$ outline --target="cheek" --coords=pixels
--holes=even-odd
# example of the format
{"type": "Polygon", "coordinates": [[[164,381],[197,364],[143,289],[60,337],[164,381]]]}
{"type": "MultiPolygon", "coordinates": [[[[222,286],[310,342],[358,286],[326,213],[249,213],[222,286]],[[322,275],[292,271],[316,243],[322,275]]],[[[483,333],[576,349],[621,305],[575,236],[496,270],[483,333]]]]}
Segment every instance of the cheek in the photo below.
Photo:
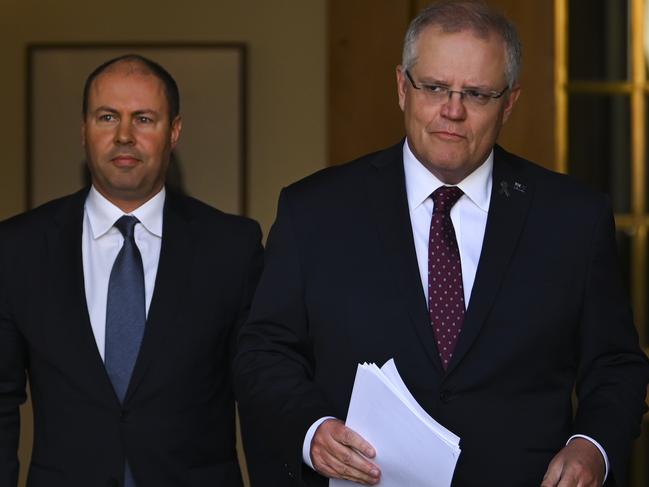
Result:
{"type": "Polygon", "coordinates": [[[112,132],[108,130],[94,130],[94,131],[86,133],[85,146],[90,150],[94,152],[100,152],[108,148],[112,147],[114,139],[112,132]]]}
{"type": "Polygon", "coordinates": [[[424,130],[437,116],[435,109],[413,105],[407,108],[409,108],[406,112],[406,122],[410,127],[417,128],[424,130]]]}
{"type": "Polygon", "coordinates": [[[148,154],[157,156],[164,153],[170,146],[170,135],[169,138],[161,136],[158,134],[142,134],[139,138],[138,143],[139,141],[140,149],[148,154]]]}
{"type": "Polygon", "coordinates": [[[473,125],[473,130],[472,130],[474,142],[477,144],[492,144],[497,136],[501,122],[499,118],[491,117],[479,120],[477,124],[473,125]]]}

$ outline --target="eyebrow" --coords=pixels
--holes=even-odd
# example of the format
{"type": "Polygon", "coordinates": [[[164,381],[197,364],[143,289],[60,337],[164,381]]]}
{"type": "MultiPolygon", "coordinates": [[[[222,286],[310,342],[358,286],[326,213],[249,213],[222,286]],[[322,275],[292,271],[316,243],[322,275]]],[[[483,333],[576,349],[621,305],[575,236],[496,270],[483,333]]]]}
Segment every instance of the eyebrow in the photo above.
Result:
{"type": "MultiPolygon", "coordinates": [[[[426,77],[420,79],[419,83],[423,85],[437,85],[447,87],[451,87],[451,84],[446,81],[441,80],[434,77],[424,78],[426,77]]],[[[491,86],[487,85],[473,84],[466,85],[462,85],[460,89],[467,90],[483,90],[490,91],[495,89],[491,86]]]]}
{"type": "Polygon", "coordinates": [[[138,110],[134,112],[133,113],[134,116],[147,115],[152,115],[159,116],[159,112],[155,110],[151,109],[141,109],[143,110],[138,110]]]}
{"type": "MultiPolygon", "coordinates": [[[[159,112],[153,109],[147,108],[143,108],[145,109],[140,109],[133,112],[132,111],[132,115],[137,116],[148,114],[159,115],[159,112]]],[[[118,110],[112,107],[103,105],[96,108],[93,112],[96,113],[103,112],[107,112],[116,114],[120,114],[118,110]]]]}

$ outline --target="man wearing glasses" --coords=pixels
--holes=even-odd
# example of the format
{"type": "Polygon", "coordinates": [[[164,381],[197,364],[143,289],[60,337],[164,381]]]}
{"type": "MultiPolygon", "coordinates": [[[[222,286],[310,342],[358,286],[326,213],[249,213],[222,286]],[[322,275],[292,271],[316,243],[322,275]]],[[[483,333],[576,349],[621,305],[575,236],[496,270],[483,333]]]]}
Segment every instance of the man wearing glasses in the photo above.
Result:
{"type": "Polygon", "coordinates": [[[326,477],[348,479],[371,486],[381,478],[380,452],[344,424],[357,363],[394,360],[406,384],[424,410],[461,438],[461,453],[454,476],[453,486],[573,486],[626,485],[626,468],[633,437],[638,435],[649,372],[647,360],[641,351],[617,267],[612,213],[607,198],[505,151],[495,143],[521,92],[517,81],[522,49],[513,25],[481,3],[469,1],[441,1],[426,9],[412,22],[406,35],[402,63],[397,69],[398,102],[404,113],[406,139],[395,146],[340,167],[330,168],[282,190],[277,219],[268,240],[266,266],[247,324],[241,333],[236,368],[240,405],[245,416],[255,413],[268,438],[278,442],[287,475],[309,485],[326,486],[326,477]],[[576,387],[577,405],[573,415],[571,396],[576,387]]]}

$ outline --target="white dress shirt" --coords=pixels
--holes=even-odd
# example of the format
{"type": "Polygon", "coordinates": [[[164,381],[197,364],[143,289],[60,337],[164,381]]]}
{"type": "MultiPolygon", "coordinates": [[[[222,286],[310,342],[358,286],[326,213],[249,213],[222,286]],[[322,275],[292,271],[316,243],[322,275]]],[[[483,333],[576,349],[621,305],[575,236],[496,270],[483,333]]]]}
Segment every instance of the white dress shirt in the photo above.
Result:
{"type": "MultiPolygon", "coordinates": [[[[468,307],[483,243],[492,189],[493,149],[485,161],[476,169],[457,185],[464,193],[451,209],[450,215],[455,231],[460,255],[465,303],[468,307]]],[[[428,303],[428,245],[431,220],[434,206],[431,194],[444,183],[437,178],[414,156],[406,140],[403,147],[403,158],[407,199],[422,288],[428,303]]],[[[312,424],[305,436],[303,447],[303,461],[313,469],[313,465],[310,456],[310,448],[313,437],[320,424],[331,417],[323,417],[312,424]]],[[[587,436],[578,434],[571,437],[568,441],[578,437],[589,440],[597,447],[604,458],[606,470],[605,480],[608,474],[609,466],[608,457],[599,443],[587,436]]]]}
{"type": "MultiPolygon", "coordinates": [[[[125,213],[99,193],[93,186],[90,190],[85,203],[82,238],[82,252],[85,294],[92,329],[100,355],[103,361],[105,352],[105,331],[108,284],[113,264],[123,244],[124,239],[120,231],[112,225],[125,213]]],[[[146,313],[149,309],[156,279],[162,239],[163,221],[163,210],[165,198],[165,188],[141,206],[129,214],[135,216],[139,221],[134,230],[135,241],[142,257],[144,274],[146,313]]]]}
{"type": "MultiPolygon", "coordinates": [[[[457,185],[464,193],[451,209],[450,216],[454,227],[460,255],[465,303],[468,306],[482,247],[491,195],[492,184],[493,150],[486,161],[457,185]]],[[[411,151],[406,140],[403,151],[406,191],[416,253],[424,293],[428,303],[428,252],[430,227],[434,204],[430,195],[444,184],[419,162],[411,151]]]]}

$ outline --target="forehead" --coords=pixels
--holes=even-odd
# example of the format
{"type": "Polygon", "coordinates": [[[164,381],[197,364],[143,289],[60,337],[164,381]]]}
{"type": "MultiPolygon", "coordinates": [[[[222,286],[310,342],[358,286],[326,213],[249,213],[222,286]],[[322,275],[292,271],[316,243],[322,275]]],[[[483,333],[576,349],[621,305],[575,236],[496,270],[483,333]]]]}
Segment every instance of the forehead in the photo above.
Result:
{"type": "Polygon", "coordinates": [[[478,34],[471,30],[463,30],[456,32],[445,32],[437,26],[431,26],[423,30],[417,38],[416,47],[416,64],[419,76],[433,76],[447,78],[451,81],[461,77],[460,81],[486,83],[499,83],[504,80],[505,66],[505,43],[498,34],[490,33],[486,36],[478,34]]]}
{"type": "Polygon", "coordinates": [[[167,101],[163,83],[158,77],[142,70],[134,70],[127,66],[119,66],[109,69],[97,76],[90,87],[88,101],[90,111],[102,106],[107,106],[113,108],[139,110],[147,109],[163,112],[167,112],[167,101]]]}

